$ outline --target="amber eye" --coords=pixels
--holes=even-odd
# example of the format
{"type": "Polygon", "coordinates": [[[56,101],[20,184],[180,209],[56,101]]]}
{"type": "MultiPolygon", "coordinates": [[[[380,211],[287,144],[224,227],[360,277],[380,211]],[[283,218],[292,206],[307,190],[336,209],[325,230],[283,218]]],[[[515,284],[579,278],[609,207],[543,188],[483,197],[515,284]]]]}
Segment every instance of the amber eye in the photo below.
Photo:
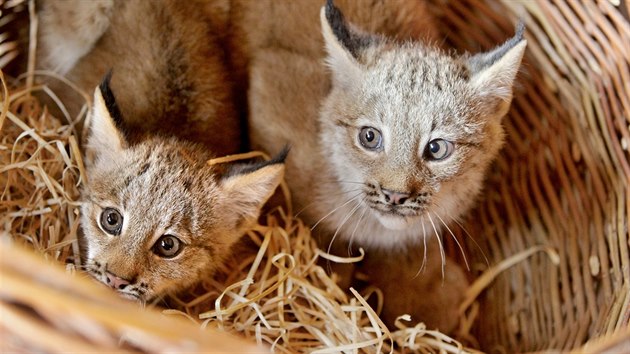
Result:
{"type": "Polygon", "coordinates": [[[123,217],[119,211],[113,208],[106,208],[101,214],[100,219],[100,223],[103,230],[110,234],[115,236],[120,235],[123,223],[123,217]]]}
{"type": "Polygon", "coordinates": [[[437,161],[445,159],[451,155],[454,149],[454,145],[452,142],[442,139],[435,139],[430,142],[427,146],[425,154],[428,159],[437,161]]]}
{"type": "Polygon", "coordinates": [[[164,235],[153,245],[153,252],[157,255],[163,258],[172,258],[176,256],[180,253],[183,248],[183,244],[177,237],[170,235],[164,235]]]}
{"type": "Polygon", "coordinates": [[[382,146],[382,136],[381,132],[377,129],[372,127],[364,127],[360,129],[359,137],[359,141],[363,147],[369,150],[379,150],[382,146]]]}

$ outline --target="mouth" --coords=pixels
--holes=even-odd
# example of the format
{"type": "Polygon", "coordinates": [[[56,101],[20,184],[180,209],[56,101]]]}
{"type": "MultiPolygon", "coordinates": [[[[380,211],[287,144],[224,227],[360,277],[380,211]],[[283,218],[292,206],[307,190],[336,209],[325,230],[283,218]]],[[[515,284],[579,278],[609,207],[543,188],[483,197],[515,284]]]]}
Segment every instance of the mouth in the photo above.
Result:
{"type": "Polygon", "coordinates": [[[143,301],[143,299],[139,296],[141,295],[136,293],[132,293],[121,291],[119,289],[118,294],[123,298],[124,298],[128,300],[137,301],[143,301]]]}
{"type": "Polygon", "coordinates": [[[384,211],[374,208],[373,209],[377,218],[381,224],[388,229],[393,230],[404,230],[413,227],[421,219],[421,215],[415,214],[407,215],[395,210],[389,211],[384,211]]]}
{"type": "Polygon", "coordinates": [[[415,218],[420,216],[423,212],[422,207],[402,206],[391,205],[380,202],[369,202],[368,204],[377,214],[382,215],[394,217],[407,218],[415,218]]]}
{"type": "Polygon", "coordinates": [[[120,289],[115,289],[110,286],[107,281],[104,272],[100,270],[100,267],[95,269],[87,269],[86,273],[90,275],[96,282],[100,283],[113,290],[121,297],[127,300],[135,301],[140,302],[145,302],[147,299],[148,286],[144,283],[140,283],[139,285],[130,285],[120,289]]]}

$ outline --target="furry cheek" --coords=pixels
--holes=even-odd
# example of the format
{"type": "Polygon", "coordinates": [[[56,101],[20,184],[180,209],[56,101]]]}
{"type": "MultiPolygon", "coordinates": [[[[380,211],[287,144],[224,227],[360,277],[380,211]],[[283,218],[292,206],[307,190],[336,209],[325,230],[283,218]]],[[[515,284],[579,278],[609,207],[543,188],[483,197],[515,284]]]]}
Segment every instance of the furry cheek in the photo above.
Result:
{"type": "Polygon", "coordinates": [[[209,254],[194,248],[188,247],[189,249],[182,252],[177,259],[170,260],[166,259],[157,259],[153,262],[151,274],[149,276],[148,282],[153,293],[157,295],[165,292],[171,289],[180,289],[189,286],[201,277],[204,270],[211,269],[212,260],[209,254]]]}

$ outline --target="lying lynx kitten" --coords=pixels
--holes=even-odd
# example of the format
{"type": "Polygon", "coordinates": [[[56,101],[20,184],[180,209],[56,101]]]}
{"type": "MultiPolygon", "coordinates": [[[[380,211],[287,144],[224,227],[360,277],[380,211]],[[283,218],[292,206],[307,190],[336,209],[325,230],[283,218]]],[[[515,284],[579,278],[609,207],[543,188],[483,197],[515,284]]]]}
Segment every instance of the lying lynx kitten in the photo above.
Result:
{"type": "Polygon", "coordinates": [[[287,163],[287,178],[300,214],[326,237],[321,247],[343,249],[352,244],[363,247],[367,253],[362,269],[374,284],[383,290],[385,297],[383,318],[391,325],[399,314],[409,313],[415,321],[420,321],[449,332],[457,322],[457,308],[466,286],[466,278],[459,267],[450,267],[444,274],[439,246],[441,225],[449,224],[468,211],[481,189],[485,171],[497,154],[504,140],[501,119],[508,111],[512,97],[512,87],[526,46],[521,27],[513,38],[491,51],[475,55],[453,56],[418,42],[399,43],[384,37],[365,33],[347,24],[341,12],[329,1],[321,11],[321,24],[331,77],[321,68],[321,59],[270,46],[253,55],[251,67],[250,119],[251,139],[254,146],[272,151],[288,142],[293,148],[287,163]],[[417,276],[425,256],[427,271],[417,276]]]}
{"type": "Polygon", "coordinates": [[[86,267],[88,272],[126,297],[145,301],[169,291],[178,291],[211,274],[229,252],[230,248],[258,218],[262,206],[280,183],[284,170],[284,153],[270,161],[256,164],[208,165],[207,161],[217,153],[235,152],[240,144],[236,112],[233,107],[227,67],[219,54],[222,50],[207,19],[198,13],[200,3],[173,1],[128,1],[114,4],[110,1],[89,2],[78,0],[62,2],[44,2],[42,13],[44,58],[50,67],[66,74],[83,88],[91,90],[96,85],[95,78],[109,68],[113,68],[115,78],[108,74],[95,91],[85,148],[87,181],[82,191],[82,225],[86,267]],[[45,50],[56,46],[73,49],[63,51],[45,50]],[[117,100],[111,87],[116,88],[117,100]]]}

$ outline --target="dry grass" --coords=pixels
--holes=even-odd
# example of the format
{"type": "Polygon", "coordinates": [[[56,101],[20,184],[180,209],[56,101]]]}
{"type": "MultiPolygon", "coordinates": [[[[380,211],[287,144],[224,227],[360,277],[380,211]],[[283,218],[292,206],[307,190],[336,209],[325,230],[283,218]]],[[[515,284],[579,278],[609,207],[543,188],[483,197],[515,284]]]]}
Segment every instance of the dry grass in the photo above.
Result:
{"type": "MultiPolygon", "coordinates": [[[[428,330],[421,324],[409,329],[401,317],[398,331],[390,332],[367,302],[366,297],[379,295],[375,292],[364,296],[353,290],[347,295],[317,262],[322,257],[343,262],[352,262],[360,259],[338,259],[324,253],[317,248],[310,234],[310,229],[281,209],[268,215],[264,226],[260,225],[246,235],[259,247],[247,257],[233,257],[216,279],[208,279],[191,294],[184,294],[186,301],[173,296],[166,299],[174,308],[163,312],[171,317],[183,316],[205,327],[242,335],[279,352],[314,351],[320,353],[345,351],[366,352],[388,352],[405,348],[418,352],[466,353],[474,351],[437,331],[428,330]]],[[[4,226],[2,247],[5,255],[11,254],[12,263],[3,265],[3,319],[19,324],[7,330],[16,335],[27,329],[54,332],[53,328],[65,327],[52,318],[68,313],[73,313],[96,326],[103,326],[112,321],[121,321],[121,327],[129,319],[142,318],[144,310],[114,301],[110,292],[101,290],[90,295],[90,300],[110,306],[121,306],[123,316],[111,314],[97,314],[94,305],[77,302],[76,296],[68,296],[66,300],[57,288],[60,284],[83,296],[97,285],[91,284],[84,290],[85,281],[75,284],[65,275],[55,270],[41,270],[54,266],[47,264],[29,267],[27,263],[36,263],[32,256],[10,244],[20,244],[57,263],[65,264],[69,274],[80,273],[80,256],[77,238],[80,205],[79,190],[86,177],[73,124],[63,124],[35,99],[34,93],[50,93],[46,88],[38,86],[8,89],[3,78],[3,93],[0,156],[0,184],[3,188],[0,204],[0,223],[4,226]],[[28,305],[46,321],[36,322],[23,316],[16,304],[28,305]],[[20,272],[9,276],[10,267],[18,265],[20,272]],[[43,284],[37,281],[42,277],[48,278],[43,284]]],[[[62,348],[68,337],[52,335],[45,340],[28,343],[38,349],[62,348]]],[[[136,321],[134,329],[154,333],[146,339],[155,340],[155,321],[136,321]]],[[[98,341],[84,340],[77,350],[93,345],[97,349],[106,349],[98,341]]],[[[134,337],[132,345],[151,350],[152,344],[134,337]]],[[[91,339],[98,335],[85,333],[74,323],[71,328],[91,339]]],[[[117,328],[119,338],[129,338],[128,331],[117,328]]],[[[209,163],[223,163],[224,158],[209,163]]],[[[255,156],[249,154],[238,158],[255,156]]]]}

